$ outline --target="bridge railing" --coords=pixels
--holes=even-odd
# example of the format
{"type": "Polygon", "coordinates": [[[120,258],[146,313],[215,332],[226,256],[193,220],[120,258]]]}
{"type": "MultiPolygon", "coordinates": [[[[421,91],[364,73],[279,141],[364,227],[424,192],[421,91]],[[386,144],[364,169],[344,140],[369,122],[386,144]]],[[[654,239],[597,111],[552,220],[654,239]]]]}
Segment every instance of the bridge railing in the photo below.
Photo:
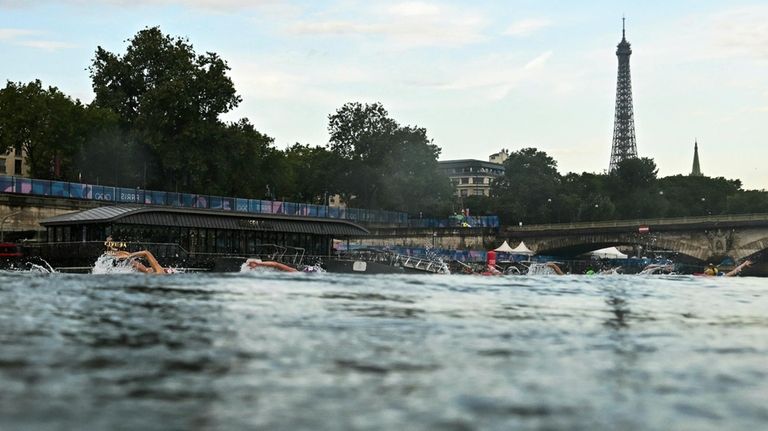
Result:
{"type": "Polygon", "coordinates": [[[186,208],[199,208],[238,212],[291,215],[324,218],[343,219],[365,224],[380,224],[398,226],[408,226],[408,214],[401,212],[352,208],[343,208],[320,205],[272,200],[247,199],[200,194],[182,193],[147,190],[136,188],[127,188],[27,178],[14,176],[0,175],[0,193],[7,193],[36,196],[57,197],[82,200],[186,208]]]}
{"type": "Polygon", "coordinates": [[[647,226],[651,228],[654,226],[667,226],[683,224],[737,222],[768,221],[768,214],[762,213],[755,214],[738,214],[720,215],[692,216],[669,218],[635,219],[606,221],[580,222],[526,225],[518,226],[510,226],[509,231],[527,232],[559,230],[614,228],[620,227],[637,228],[643,226],[647,226]]]}

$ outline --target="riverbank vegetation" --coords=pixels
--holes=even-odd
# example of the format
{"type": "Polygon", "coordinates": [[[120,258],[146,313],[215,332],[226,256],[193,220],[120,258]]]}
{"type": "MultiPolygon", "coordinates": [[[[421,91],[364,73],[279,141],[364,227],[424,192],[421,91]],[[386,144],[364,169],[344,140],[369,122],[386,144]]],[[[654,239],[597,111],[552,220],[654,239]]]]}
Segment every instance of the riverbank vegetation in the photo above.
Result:
{"type": "Polygon", "coordinates": [[[0,152],[18,150],[25,153],[31,176],[106,185],[251,198],[263,198],[322,204],[336,194],[352,207],[404,211],[417,215],[442,217],[460,208],[470,208],[473,215],[498,214],[504,224],[539,223],[758,212],[768,212],[768,192],[743,190],[739,180],[678,175],[658,179],[654,160],[646,158],[627,160],[612,174],[575,173],[559,174],[556,161],[543,151],[528,147],[511,153],[505,164],[506,173],[492,184],[491,197],[456,197],[450,181],[437,167],[441,149],[422,127],[399,124],[381,104],[346,103],[329,116],[329,142],[322,145],[295,144],[282,150],[276,147],[273,139],[246,118],[227,123],[220,118],[242,102],[229,75],[227,62],[215,53],[198,54],[188,39],[168,36],[156,27],[140,30],[128,43],[125,53],[112,53],[98,46],[89,69],[95,98],[87,105],[38,80],[27,83],[9,81],[0,91],[0,152]]]}

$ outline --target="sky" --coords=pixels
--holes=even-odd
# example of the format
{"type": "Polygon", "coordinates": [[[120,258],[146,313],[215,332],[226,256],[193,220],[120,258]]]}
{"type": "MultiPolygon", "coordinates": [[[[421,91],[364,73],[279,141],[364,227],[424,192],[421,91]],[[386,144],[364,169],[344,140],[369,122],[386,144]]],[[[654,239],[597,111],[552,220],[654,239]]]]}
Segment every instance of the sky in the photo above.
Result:
{"type": "Polygon", "coordinates": [[[567,0],[357,1],[349,0],[59,0],[0,0],[0,79],[18,82],[40,81],[88,104],[93,98],[88,70],[97,46],[122,55],[129,40],[142,28],[159,26],[165,34],[188,38],[198,53],[215,52],[227,61],[242,104],[222,118],[227,122],[247,117],[260,131],[274,138],[278,149],[295,144],[326,145],[328,117],[347,102],[381,103],[401,125],[421,126],[442,150],[441,159],[484,159],[503,148],[513,151],[534,146],[556,159],[560,173],[605,172],[610,165],[617,71],[616,46],[621,39],[621,16],[626,16],[626,38],[632,45],[631,67],[638,156],[654,158],[661,176],[691,173],[694,141],[698,141],[702,173],[709,176],[741,180],[745,189],[768,189],[768,0],[713,0],[577,1],[567,0]]]}

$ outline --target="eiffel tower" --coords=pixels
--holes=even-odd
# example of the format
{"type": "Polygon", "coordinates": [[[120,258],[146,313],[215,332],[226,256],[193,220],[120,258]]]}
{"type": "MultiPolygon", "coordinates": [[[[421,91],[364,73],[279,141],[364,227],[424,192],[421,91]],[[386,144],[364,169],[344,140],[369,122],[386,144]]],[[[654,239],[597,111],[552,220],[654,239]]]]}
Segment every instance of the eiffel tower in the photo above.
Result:
{"type": "Polygon", "coordinates": [[[616,54],[618,58],[618,71],[614,127],[613,142],[610,163],[609,172],[613,172],[617,168],[618,164],[624,160],[637,157],[637,152],[634,121],[632,97],[630,69],[629,60],[632,52],[630,43],[625,38],[625,18],[622,18],[622,40],[617,46],[616,54]]]}

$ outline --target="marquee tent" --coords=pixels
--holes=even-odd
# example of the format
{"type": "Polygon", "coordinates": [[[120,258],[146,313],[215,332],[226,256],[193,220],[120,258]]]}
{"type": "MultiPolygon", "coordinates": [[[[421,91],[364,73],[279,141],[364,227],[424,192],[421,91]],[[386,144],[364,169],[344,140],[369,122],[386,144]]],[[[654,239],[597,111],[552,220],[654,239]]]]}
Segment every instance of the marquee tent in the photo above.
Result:
{"type": "Polygon", "coordinates": [[[600,258],[613,259],[625,259],[629,256],[622,253],[615,247],[609,247],[593,251],[589,253],[591,256],[595,256],[600,258]]]}
{"type": "Polygon", "coordinates": [[[531,255],[536,254],[526,246],[522,240],[519,245],[515,248],[510,251],[510,253],[514,254],[531,255]]]}
{"type": "Polygon", "coordinates": [[[502,245],[495,249],[493,250],[499,252],[504,252],[509,253],[513,252],[513,250],[509,245],[507,241],[504,241],[502,245]]]}

